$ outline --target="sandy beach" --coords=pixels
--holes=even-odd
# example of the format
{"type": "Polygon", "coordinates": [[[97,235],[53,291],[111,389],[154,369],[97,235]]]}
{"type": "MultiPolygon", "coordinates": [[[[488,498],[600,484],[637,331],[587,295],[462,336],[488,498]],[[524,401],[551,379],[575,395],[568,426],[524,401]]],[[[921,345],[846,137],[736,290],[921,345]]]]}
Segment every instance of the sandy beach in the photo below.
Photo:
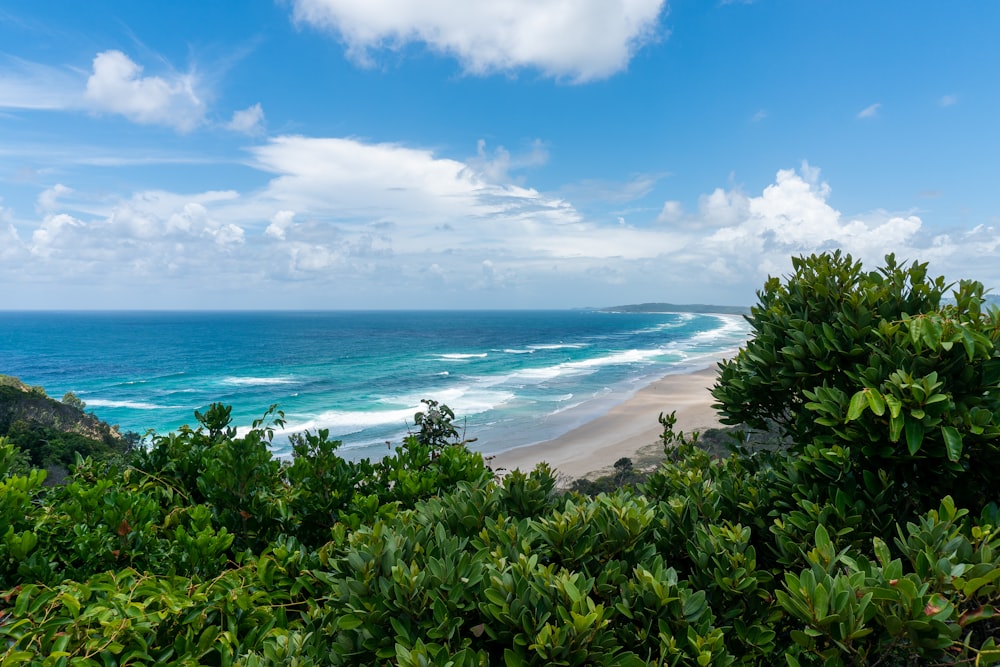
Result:
{"type": "Polygon", "coordinates": [[[625,402],[613,408],[607,413],[553,440],[518,448],[497,454],[490,465],[495,468],[530,470],[539,462],[546,461],[553,467],[560,478],[574,479],[612,468],[615,461],[622,457],[634,458],[640,450],[656,444],[662,432],[658,419],[660,413],[676,412],[677,422],[676,429],[686,433],[719,426],[718,417],[711,405],[713,400],[709,392],[718,372],[714,366],[694,373],[668,375],[640,390],[625,402]]]}

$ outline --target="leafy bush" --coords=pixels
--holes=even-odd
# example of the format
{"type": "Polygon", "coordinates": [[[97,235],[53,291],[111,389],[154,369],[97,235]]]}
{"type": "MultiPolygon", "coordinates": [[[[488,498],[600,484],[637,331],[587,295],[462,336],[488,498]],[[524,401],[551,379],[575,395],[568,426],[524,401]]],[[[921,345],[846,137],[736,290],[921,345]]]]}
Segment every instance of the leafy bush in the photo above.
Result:
{"type": "Polygon", "coordinates": [[[840,447],[850,461],[845,473],[860,485],[863,474],[883,471],[891,488],[894,514],[901,517],[921,511],[949,492],[974,508],[993,487],[992,472],[1000,462],[1000,309],[984,310],[984,288],[979,282],[963,281],[951,286],[941,277],[928,279],[926,263],[900,267],[891,254],[877,271],[865,272],[857,261],[839,253],[792,259],[795,272],[784,281],[769,278],[748,318],[755,335],[735,358],[722,363],[713,393],[725,422],[764,428],[776,423],[790,437],[799,452],[814,444],[823,452],[840,447]],[[954,303],[943,302],[952,287],[954,303]]]}

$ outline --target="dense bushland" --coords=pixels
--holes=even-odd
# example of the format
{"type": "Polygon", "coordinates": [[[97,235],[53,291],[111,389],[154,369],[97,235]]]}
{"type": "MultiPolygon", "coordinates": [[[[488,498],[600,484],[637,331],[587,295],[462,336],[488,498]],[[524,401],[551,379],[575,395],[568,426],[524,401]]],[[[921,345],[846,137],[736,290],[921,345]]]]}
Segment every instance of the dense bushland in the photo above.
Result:
{"type": "Polygon", "coordinates": [[[58,469],[73,463],[76,454],[101,458],[125,452],[138,440],[137,434],[123,434],[91,415],[84,412],[85,403],[70,392],[60,401],[48,397],[43,388],[30,386],[11,376],[0,375],[0,436],[4,436],[22,452],[32,466],[58,469]]]}
{"type": "Polygon", "coordinates": [[[948,285],[926,279],[923,264],[864,272],[851,258],[836,254],[797,259],[795,275],[767,283],[750,318],[755,336],[734,360],[722,364],[714,394],[728,420],[783,430],[777,446],[757,448],[735,440],[729,457],[711,456],[663,415],[665,463],[640,484],[593,496],[559,491],[547,466],[498,478],[458,435],[450,409],[430,401],[415,418],[416,431],[381,462],[344,460],[326,431],[294,438],[292,462],[275,461],[267,447],[283,416],[275,408],[242,437],[231,427],[229,408],[218,404],[196,415],[198,426],[160,437],[125,460],[78,460],[66,485],[44,490],[42,470],[27,471],[9,442],[0,447],[0,664],[472,665],[985,664],[1000,662],[996,608],[1000,600],[1000,515],[993,475],[1000,415],[997,409],[998,313],[982,311],[982,286],[960,282],[953,304],[942,301],[948,285]]]}

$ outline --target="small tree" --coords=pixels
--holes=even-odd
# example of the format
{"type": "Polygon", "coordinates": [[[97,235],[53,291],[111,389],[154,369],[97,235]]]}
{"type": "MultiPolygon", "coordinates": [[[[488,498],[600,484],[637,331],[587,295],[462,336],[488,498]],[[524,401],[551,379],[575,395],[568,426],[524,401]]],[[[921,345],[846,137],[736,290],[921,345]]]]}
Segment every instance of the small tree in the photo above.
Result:
{"type": "Polygon", "coordinates": [[[71,391],[65,394],[62,398],[62,403],[75,408],[82,412],[86,407],[86,403],[71,391]]]}
{"type": "Polygon", "coordinates": [[[633,463],[631,459],[627,457],[620,457],[613,465],[615,479],[619,486],[625,483],[625,480],[630,478],[633,474],[633,463]]]}

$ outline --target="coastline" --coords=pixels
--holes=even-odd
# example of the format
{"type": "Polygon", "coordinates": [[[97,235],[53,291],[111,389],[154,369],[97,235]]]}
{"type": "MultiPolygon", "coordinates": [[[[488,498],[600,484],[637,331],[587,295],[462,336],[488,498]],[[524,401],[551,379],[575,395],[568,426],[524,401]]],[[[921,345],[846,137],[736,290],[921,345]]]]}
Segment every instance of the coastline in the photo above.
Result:
{"type": "Polygon", "coordinates": [[[555,439],[500,452],[493,457],[491,465],[494,469],[531,471],[538,462],[547,461],[559,478],[577,479],[611,469],[615,461],[623,457],[635,459],[640,450],[656,447],[663,429],[658,420],[660,413],[676,412],[676,429],[686,433],[719,427],[718,414],[710,407],[713,400],[709,392],[717,376],[717,370],[714,366],[690,373],[667,375],[639,390],[627,400],[600,416],[555,439]]]}

